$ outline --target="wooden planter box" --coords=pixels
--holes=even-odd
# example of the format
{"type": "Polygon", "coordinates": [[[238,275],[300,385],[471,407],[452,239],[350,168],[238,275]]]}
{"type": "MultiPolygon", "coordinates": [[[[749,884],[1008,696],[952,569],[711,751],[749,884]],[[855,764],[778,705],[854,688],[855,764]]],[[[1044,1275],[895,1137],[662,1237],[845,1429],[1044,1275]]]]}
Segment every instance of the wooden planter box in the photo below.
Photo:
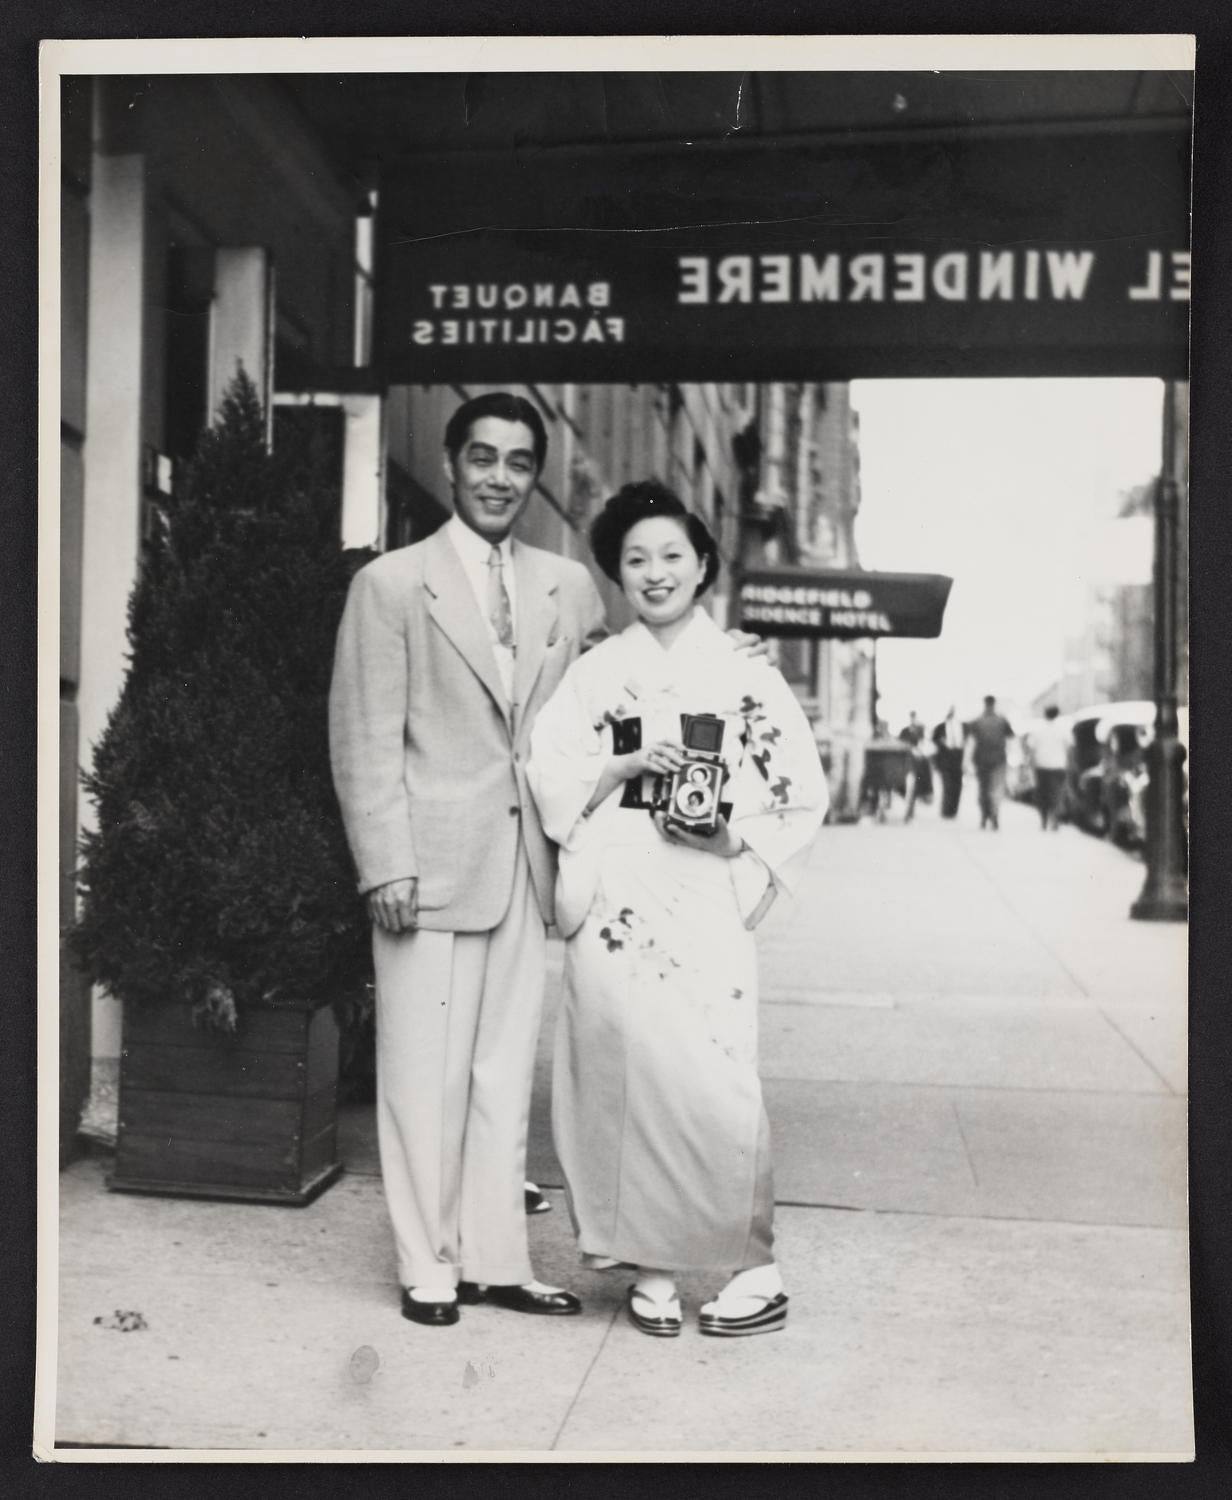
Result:
{"type": "Polygon", "coordinates": [[[189,1005],[124,1006],[116,1162],[107,1184],[112,1190],[301,1205],[309,1202],[339,1177],[336,1119],[338,1031],[332,1010],[264,1009],[242,1015],[234,1036],[194,1026],[189,1005]]]}

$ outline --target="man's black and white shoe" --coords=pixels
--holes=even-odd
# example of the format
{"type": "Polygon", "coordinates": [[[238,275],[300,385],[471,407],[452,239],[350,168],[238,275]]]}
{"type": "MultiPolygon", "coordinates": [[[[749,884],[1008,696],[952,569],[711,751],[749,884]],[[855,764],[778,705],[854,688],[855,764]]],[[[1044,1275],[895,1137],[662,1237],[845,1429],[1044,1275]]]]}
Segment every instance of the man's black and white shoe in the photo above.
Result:
{"type": "Polygon", "coordinates": [[[403,1288],[401,1300],[402,1317],[424,1326],[436,1327],[451,1326],[459,1322],[458,1304],[456,1299],[440,1300],[426,1300],[414,1297],[410,1288],[403,1288]]]}
{"type": "Polygon", "coordinates": [[[457,1288],[458,1301],[465,1305],[484,1303],[523,1313],[553,1316],[574,1315],[582,1312],[581,1302],[576,1296],[562,1289],[543,1286],[537,1283],[508,1286],[488,1285],[461,1280],[457,1288]]]}

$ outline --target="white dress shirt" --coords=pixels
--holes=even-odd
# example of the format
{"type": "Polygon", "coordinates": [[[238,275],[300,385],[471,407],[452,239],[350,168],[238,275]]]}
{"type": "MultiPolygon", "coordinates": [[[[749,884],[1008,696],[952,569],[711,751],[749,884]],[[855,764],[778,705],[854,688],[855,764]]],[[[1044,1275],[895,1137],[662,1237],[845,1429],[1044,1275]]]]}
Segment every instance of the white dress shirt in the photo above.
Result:
{"type": "MultiPolygon", "coordinates": [[[[490,569],[489,560],[493,544],[474,531],[455,515],[445,525],[445,531],[458,557],[472,590],[492,648],[507,701],[513,702],[514,649],[500,644],[496,631],[488,615],[487,594],[490,569]]],[[[511,619],[516,640],[517,608],[511,537],[507,536],[499,545],[502,559],[502,575],[510,603],[511,619]]]]}

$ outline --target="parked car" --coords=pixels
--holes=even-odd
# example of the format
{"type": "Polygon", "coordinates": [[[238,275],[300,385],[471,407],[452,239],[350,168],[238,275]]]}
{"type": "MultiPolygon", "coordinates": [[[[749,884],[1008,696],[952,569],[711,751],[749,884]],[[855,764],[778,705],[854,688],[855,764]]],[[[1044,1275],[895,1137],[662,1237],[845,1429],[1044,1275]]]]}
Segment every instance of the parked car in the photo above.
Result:
{"type": "MultiPolygon", "coordinates": [[[[1066,787],[1066,811],[1071,820],[1090,831],[1128,847],[1140,847],[1146,838],[1145,812],[1148,777],[1146,753],[1154,734],[1155,703],[1141,699],[1093,706],[1070,716],[1072,744],[1066,787]]],[[[1187,741],[1187,713],[1182,709],[1181,739],[1187,741]]]]}
{"type": "Polygon", "coordinates": [[[1084,781],[1089,802],[1098,807],[1096,831],[1124,847],[1141,847],[1146,838],[1145,803],[1148,780],[1145,751],[1153,732],[1154,706],[1150,705],[1150,717],[1147,721],[1123,709],[1100,720],[1096,728],[1096,740],[1101,746],[1100,762],[1085,774],[1084,781]]]}
{"type": "Polygon", "coordinates": [[[1099,764],[1102,752],[1096,733],[1099,722],[1110,705],[1098,705],[1079,710],[1065,716],[1070,731],[1070,745],[1061,808],[1062,817],[1090,831],[1100,832],[1103,828],[1091,826],[1097,815],[1097,806],[1093,805],[1089,793],[1089,783],[1083,784],[1087,773],[1099,764]]]}

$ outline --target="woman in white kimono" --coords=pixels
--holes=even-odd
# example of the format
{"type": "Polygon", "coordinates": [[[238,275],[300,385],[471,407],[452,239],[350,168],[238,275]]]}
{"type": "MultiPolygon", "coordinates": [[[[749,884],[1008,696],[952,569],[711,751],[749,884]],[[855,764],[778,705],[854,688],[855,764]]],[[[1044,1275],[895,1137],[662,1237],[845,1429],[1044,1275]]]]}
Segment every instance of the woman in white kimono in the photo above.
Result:
{"type": "Polygon", "coordinates": [[[787,683],[763,660],[740,653],[696,601],[718,574],[717,548],[705,525],[661,485],[630,484],[609,501],[590,533],[597,563],[621,586],[639,619],[574,663],[535,723],[529,778],[547,832],[560,846],[556,923],[567,940],[564,996],[554,1051],[553,1130],[581,1252],[590,1262],[628,1262],[639,1269],[627,1303],[635,1327],[660,1337],[678,1334],[683,1320],[675,1279],[681,1271],[709,1271],[729,1279],[699,1313],[701,1332],[725,1336],[759,1333],[784,1326],[788,1302],[773,1254],[773,1194],[768,1128],[757,1070],[757,964],[752,930],[777,894],[796,882],[827,806],[826,784],[809,725],[787,683]],[[684,762],[681,714],[715,716],[722,720],[723,814],[710,837],[675,826],[649,807],[657,785],[684,762]]]}

